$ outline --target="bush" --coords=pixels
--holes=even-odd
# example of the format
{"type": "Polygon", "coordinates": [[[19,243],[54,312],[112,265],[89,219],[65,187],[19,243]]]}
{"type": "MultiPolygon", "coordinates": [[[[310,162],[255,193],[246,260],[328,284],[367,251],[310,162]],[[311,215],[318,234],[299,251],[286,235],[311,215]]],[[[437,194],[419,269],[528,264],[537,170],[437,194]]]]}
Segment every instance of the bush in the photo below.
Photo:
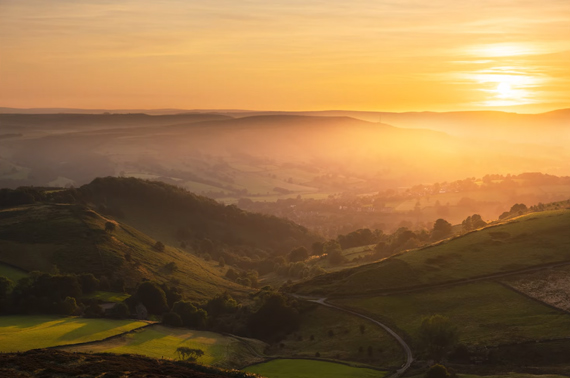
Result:
{"type": "Polygon", "coordinates": [[[430,367],[424,376],[426,378],[448,378],[451,376],[450,375],[445,366],[438,364],[437,364],[430,367]]]}
{"type": "Polygon", "coordinates": [[[162,319],[162,323],[169,326],[176,327],[181,327],[183,324],[181,317],[177,313],[173,312],[168,312],[163,314],[162,319]]]}
{"type": "Polygon", "coordinates": [[[128,307],[125,303],[121,302],[122,303],[116,303],[111,310],[110,317],[114,318],[115,319],[125,319],[129,317],[130,315],[130,311],[128,307]]]}

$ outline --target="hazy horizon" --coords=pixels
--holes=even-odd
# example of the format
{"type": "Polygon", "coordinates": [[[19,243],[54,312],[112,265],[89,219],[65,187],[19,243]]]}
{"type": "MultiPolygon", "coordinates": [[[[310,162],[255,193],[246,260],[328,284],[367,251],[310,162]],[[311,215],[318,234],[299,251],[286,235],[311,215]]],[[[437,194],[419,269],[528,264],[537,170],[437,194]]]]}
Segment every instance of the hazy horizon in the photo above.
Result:
{"type": "Polygon", "coordinates": [[[344,109],[398,111],[506,110],[527,113],[570,107],[569,39],[570,2],[550,0],[534,4],[508,0],[477,2],[440,0],[427,4],[409,0],[398,2],[330,2],[325,5],[319,1],[270,2],[252,1],[246,3],[193,1],[135,2],[82,1],[78,2],[24,0],[16,2],[0,1],[0,103],[8,107],[48,107],[148,109],[152,108],[293,110],[344,109]]]}

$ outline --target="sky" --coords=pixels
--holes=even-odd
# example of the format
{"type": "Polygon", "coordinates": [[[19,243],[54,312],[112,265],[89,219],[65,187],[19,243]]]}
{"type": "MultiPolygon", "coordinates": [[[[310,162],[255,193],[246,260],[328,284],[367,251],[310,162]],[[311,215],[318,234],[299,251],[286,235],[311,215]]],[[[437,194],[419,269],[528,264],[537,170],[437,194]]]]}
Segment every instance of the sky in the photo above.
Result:
{"type": "Polygon", "coordinates": [[[0,107],[56,107],[122,109],[181,108],[186,109],[315,110],[339,109],[393,111],[499,110],[532,113],[570,107],[570,0],[391,0],[387,1],[291,0],[163,0],[159,1],[19,0],[0,0],[0,107]]]}

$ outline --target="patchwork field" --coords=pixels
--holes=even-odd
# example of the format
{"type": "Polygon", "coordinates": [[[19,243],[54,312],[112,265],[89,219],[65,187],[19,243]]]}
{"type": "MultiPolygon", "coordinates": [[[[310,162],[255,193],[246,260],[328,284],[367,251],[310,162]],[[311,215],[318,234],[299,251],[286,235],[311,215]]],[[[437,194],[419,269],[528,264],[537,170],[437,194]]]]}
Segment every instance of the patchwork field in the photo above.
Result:
{"type": "Polygon", "coordinates": [[[404,295],[338,300],[332,302],[369,313],[380,319],[384,319],[411,337],[413,341],[417,340],[419,327],[424,317],[439,314],[446,316],[460,328],[460,342],[467,344],[495,345],[534,340],[565,337],[570,337],[570,315],[543,305],[525,297],[497,283],[485,282],[404,295]]]}
{"type": "Polygon", "coordinates": [[[239,339],[211,332],[168,327],[156,325],[138,332],[132,333],[108,341],[81,346],[64,348],[64,350],[71,351],[94,353],[104,352],[120,354],[136,354],[156,358],[179,359],[175,349],[179,347],[186,347],[203,350],[206,354],[198,360],[199,363],[221,367],[234,368],[257,362],[264,359],[256,356],[263,351],[265,344],[257,340],[247,339],[239,339]]]}
{"type": "Polygon", "coordinates": [[[129,320],[87,319],[73,317],[64,318],[52,316],[1,316],[0,321],[0,352],[14,352],[40,348],[99,340],[141,327],[148,323],[129,320]]]}
{"type": "Polygon", "coordinates": [[[268,351],[269,354],[281,357],[314,357],[318,352],[321,358],[342,360],[382,367],[400,366],[404,361],[404,355],[401,348],[394,339],[383,330],[367,321],[346,313],[321,306],[318,306],[313,310],[303,314],[300,329],[292,334],[268,351]],[[372,347],[372,354],[368,354],[368,346],[372,347]],[[359,328],[364,325],[363,331],[359,328]],[[332,336],[328,333],[332,331],[332,336]]]}
{"type": "Polygon", "coordinates": [[[324,377],[331,378],[380,378],[385,376],[386,372],[379,371],[365,368],[359,368],[330,362],[310,360],[279,359],[248,367],[243,370],[269,378],[320,378],[324,377]]]}

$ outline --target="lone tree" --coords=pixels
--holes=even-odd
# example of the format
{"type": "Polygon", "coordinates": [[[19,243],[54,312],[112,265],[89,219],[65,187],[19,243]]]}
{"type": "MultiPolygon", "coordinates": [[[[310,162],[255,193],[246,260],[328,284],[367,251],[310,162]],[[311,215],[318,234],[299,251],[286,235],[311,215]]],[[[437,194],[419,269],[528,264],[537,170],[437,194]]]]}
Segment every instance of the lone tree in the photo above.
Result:
{"type": "Polygon", "coordinates": [[[179,357],[179,359],[194,361],[201,357],[205,354],[203,350],[199,349],[194,349],[187,347],[178,347],[176,351],[179,357]]]}
{"type": "Polygon", "coordinates": [[[114,232],[116,228],[116,224],[113,222],[107,221],[105,224],[105,232],[112,233],[114,232]]]}
{"type": "Polygon", "coordinates": [[[162,242],[158,241],[157,241],[153,247],[156,250],[160,252],[163,252],[165,250],[165,246],[162,242]]]}
{"type": "Polygon", "coordinates": [[[433,240],[437,240],[442,239],[450,235],[452,231],[452,225],[444,219],[440,218],[441,219],[437,219],[434,225],[432,232],[432,238],[433,240]]]}
{"type": "Polygon", "coordinates": [[[458,341],[458,332],[457,327],[450,322],[449,318],[441,315],[432,315],[434,316],[424,318],[419,330],[420,341],[426,352],[429,357],[438,362],[445,356],[458,341]]]}

